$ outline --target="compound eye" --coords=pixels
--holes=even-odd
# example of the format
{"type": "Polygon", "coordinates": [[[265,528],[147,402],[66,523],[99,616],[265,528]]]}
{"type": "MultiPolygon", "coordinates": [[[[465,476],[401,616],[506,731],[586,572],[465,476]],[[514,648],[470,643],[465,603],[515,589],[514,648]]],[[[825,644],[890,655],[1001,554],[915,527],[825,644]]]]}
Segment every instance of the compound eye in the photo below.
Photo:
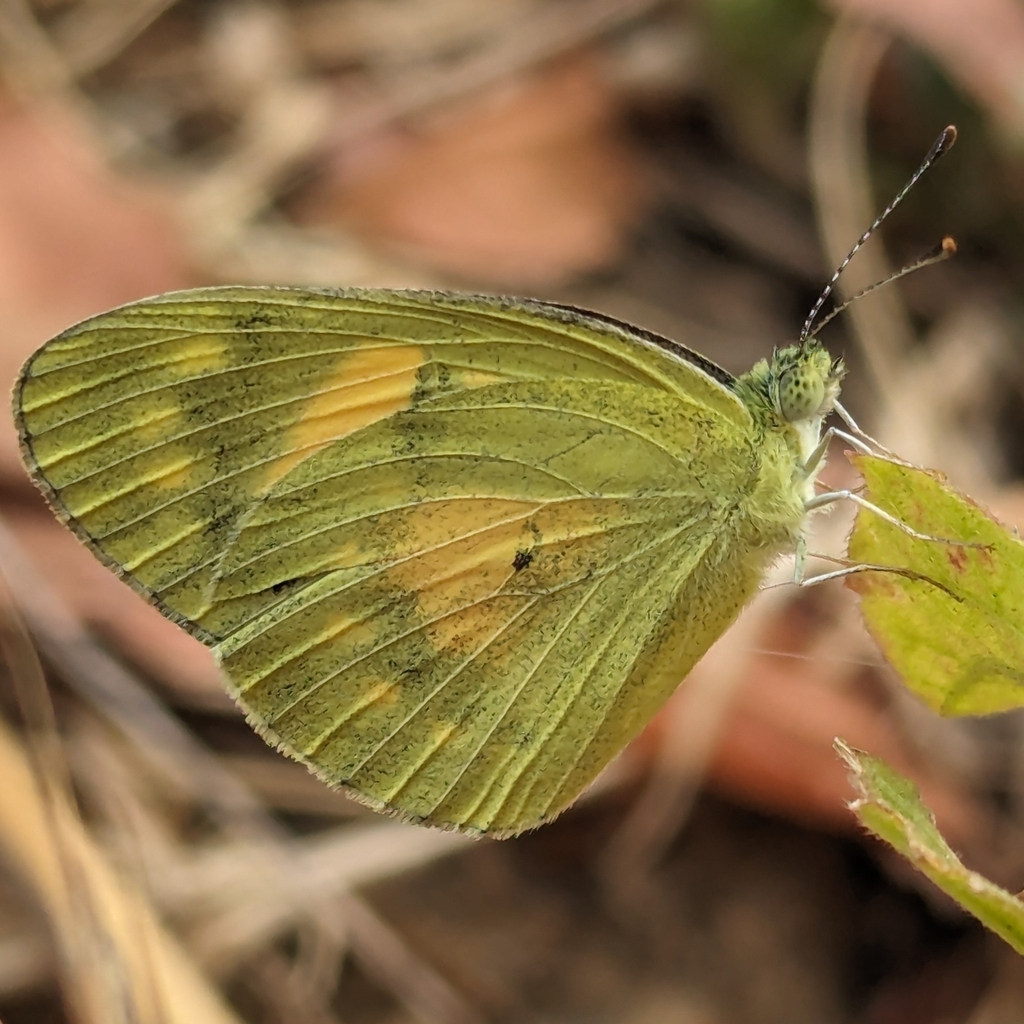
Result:
{"type": "Polygon", "coordinates": [[[825,384],[819,374],[809,373],[804,369],[796,369],[785,372],[780,380],[779,395],[780,412],[786,421],[794,422],[812,417],[818,413],[825,401],[825,384]]]}

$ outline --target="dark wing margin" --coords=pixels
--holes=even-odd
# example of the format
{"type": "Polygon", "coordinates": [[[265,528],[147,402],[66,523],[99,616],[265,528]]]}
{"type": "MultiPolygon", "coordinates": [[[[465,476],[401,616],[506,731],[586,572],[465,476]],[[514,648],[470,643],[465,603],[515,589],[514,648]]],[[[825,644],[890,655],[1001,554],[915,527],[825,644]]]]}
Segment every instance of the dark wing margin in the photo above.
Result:
{"type": "Polygon", "coordinates": [[[735,376],[711,360],[674,340],[628,322],[622,321],[602,313],[571,305],[540,300],[519,300],[530,306],[554,310],[561,310],[572,314],[581,321],[614,327],[622,331],[635,335],[675,356],[681,360],[697,367],[722,385],[731,389],[735,383],[735,376]]]}

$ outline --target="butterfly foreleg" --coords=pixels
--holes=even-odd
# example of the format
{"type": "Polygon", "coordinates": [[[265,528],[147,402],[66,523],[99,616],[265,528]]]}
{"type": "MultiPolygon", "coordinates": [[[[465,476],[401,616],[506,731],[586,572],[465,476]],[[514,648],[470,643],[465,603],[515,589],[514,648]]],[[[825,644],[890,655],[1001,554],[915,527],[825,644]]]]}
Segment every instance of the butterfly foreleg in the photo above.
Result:
{"type": "Polygon", "coordinates": [[[807,512],[843,500],[848,500],[878,516],[891,525],[899,529],[907,535],[919,540],[965,547],[986,547],[983,544],[935,536],[917,531],[904,522],[850,489],[843,489],[819,494],[808,500],[805,505],[807,512]]]}
{"type": "Polygon", "coordinates": [[[845,441],[862,454],[872,455],[876,452],[867,444],[852,434],[838,428],[830,427],[823,434],[818,444],[810,454],[803,465],[803,472],[805,479],[812,476],[821,468],[832,440],[837,437],[845,441]]]}
{"type": "MultiPolygon", "coordinates": [[[[872,449],[872,453],[877,453],[897,461],[901,461],[888,449],[861,428],[855,420],[840,402],[836,401],[833,405],[833,411],[846,423],[853,435],[860,439],[860,445],[866,444],[872,449]]],[[[853,441],[851,435],[843,433],[848,440],[853,441]]]]}

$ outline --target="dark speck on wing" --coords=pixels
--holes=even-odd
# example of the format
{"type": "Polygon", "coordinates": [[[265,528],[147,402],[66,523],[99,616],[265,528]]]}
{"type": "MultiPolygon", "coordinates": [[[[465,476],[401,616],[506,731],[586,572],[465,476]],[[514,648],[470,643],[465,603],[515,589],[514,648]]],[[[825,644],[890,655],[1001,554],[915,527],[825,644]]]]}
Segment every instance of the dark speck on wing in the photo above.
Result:
{"type": "Polygon", "coordinates": [[[517,572],[521,571],[528,567],[533,562],[533,556],[530,552],[522,550],[518,550],[515,555],[512,565],[514,570],[517,572]]]}

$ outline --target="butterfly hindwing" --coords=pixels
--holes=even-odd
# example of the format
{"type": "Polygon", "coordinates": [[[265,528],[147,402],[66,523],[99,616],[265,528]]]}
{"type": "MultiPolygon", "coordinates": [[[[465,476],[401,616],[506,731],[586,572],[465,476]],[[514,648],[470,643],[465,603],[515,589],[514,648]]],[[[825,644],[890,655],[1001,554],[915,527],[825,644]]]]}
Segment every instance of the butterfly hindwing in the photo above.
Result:
{"type": "MultiPolygon", "coordinates": [[[[350,786],[378,807],[389,807],[419,819],[488,831],[515,831],[534,825],[562,808],[664,701],[688,666],[684,650],[655,669],[660,647],[672,644],[678,626],[691,626],[685,642],[692,644],[722,625],[706,616],[713,590],[683,608],[676,599],[713,541],[708,534],[684,551],[664,523],[606,572],[579,575],[559,588],[545,573],[514,570],[513,545],[463,542],[448,549],[446,561],[424,555],[371,574],[337,571],[267,612],[221,645],[219,654],[240,700],[258,727],[329,780],[350,786]]],[[[560,547],[552,545],[551,560],[557,562],[560,547]]]]}
{"type": "Polygon", "coordinates": [[[88,321],[45,346],[23,373],[16,398],[23,446],[34,473],[58,511],[90,546],[172,617],[214,646],[236,696],[258,729],[329,781],[347,786],[372,804],[437,824],[500,832],[517,832],[557,813],[649,718],[755,587],[758,569],[730,556],[728,505],[754,471],[747,409],[718,380],[628,329],[555,307],[426,293],[211,289],[152,299],[88,321]]]}

